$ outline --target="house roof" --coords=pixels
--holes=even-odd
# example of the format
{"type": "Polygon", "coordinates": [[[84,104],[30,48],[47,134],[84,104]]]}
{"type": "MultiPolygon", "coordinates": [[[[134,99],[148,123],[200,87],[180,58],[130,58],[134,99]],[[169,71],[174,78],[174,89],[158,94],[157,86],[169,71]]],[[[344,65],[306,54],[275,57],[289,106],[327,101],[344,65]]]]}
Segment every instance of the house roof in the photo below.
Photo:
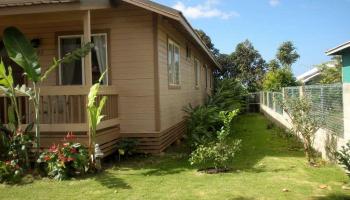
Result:
{"type": "MultiPolygon", "coordinates": [[[[321,70],[320,67],[315,67],[310,70],[305,72],[297,77],[297,80],[303,82],[301,83],[306,83],[312,80],[317,77],[321,74],[321,70]]],[[[326,64],[326,66],[329,68],[334,68],[335,66],[334,62],[331,61],[326,64]]]]}
{"type": "Polygon", "coordinates": [[[182,12],[164,5],[148,0],[123,0],[123,1],[146,9],[171,18],[179,22],[193,38],[202,48],[219,69],[222,69],[220,64],[218,62],[213,54],[205,44],[188,21],[184,16],[182,12]]]}
{"type": "Polygon", "coordinates": [[[46,4],[53,4],[68,3],[77,2],[80,0],[2,0],[0,3],[0,8],[9,7],[27,6],[37,5],[46,4]]]}
{"type": "MultiPolygon", "coordinates": [[[[194,29],[181,12],[175,9],[154,2],[149,0],[120,0],[122,1],[145,9],[159,14],[172,19],[178,22],[203,50],[207,54],[210,59],[217,67],[221,69],[220,65],[217,61],[215,57],[196,32],[194,29]]],[[[0,8],[17,7],[23,7],[47,4],[55,5],[78,2],[82,4],[105,4],[108,0],[0,0],[0,8]]]]}
{"type": "Polygon", "coordinates": [[[343,52],[348,49],[350,49],[350,41],[347,42],[342,44],[338,46],[327,51],[326,50],[326,54],[329,56],[334,55],[339,55],[343,52]]]}

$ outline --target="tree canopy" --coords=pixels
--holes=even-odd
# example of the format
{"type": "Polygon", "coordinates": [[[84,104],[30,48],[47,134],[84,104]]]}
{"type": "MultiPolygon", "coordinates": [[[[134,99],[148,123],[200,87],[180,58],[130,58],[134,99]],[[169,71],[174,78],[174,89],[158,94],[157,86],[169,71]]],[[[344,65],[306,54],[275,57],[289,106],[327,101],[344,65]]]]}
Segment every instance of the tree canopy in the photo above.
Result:
{"type": "Polygon", "coordinates": [[[332,56],[332,61],[327,63],[324,63],[318,66],[320,70],[321,76],[320,84],[326,84],[341,83],[342,81],[342,65],[341,56],[334,56],[333,58],[332,56]],[[330,67],[330,65],[334,65],[334,67],[330,67]]]}
{"type": "Polygon", "coordinates": [[[230,74],[234,75],[237,79],[241,81],[244,86],[250,91],[253,92],[258,91],[262,88],[262,84],[263,78],[267,69],[267,66],[265,61],[260,54],[254,47],[252,43],[248,40],[240,43],[236,46],[235,51],[231,54],[230,59],[232,63],[232,67],[225,70],[230,70],[230,74]]]}
{"type": "Polygon", "coordinates": [[[201,29],[197,29],[195,30],[197,34],[198,34],[201,39],[209,49],[214,55],[216,57],[218,57],[220,53],[219,52],[219,51],[212,42],[211,38],[202,30],[201,29]]]}
{"type": "Polygon", "coordinates": [[[283,42],[278,48],[277,52],[276,57],[282,65],[284,67],[288,67],[290,70],[293,63],[294,64],[300,57],[301,56],[297,53],[296,48],[292,42],[290,41],[285,41],[287,42],[283,42]]]}

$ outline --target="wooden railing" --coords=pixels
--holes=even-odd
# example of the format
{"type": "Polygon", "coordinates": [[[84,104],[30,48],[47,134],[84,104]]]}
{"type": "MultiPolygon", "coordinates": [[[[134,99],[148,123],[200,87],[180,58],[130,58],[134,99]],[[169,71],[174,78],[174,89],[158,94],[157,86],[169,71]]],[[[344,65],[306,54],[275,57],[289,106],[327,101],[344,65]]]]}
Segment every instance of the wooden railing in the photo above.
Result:
{"type": "MultiPolygon", "coordinates": [[[[40,87],[40,93],[41,97],[40,102],[40,115],[41,131],[46,132],[58,132],[77,131],[84,132],[88,130],[86,105],[87,103],[87,97],[90,88],[85,86],[49,86],[47,87],[40,87]]],[[[98,101],[104,96],[108,97],[107,101],[102,113],[105,117],[98,128],[103,129],[118,124],[118,92],[116,86],[101,86],[97,100],[98,101]]],[[[29,100],[29,98],[24,96],[18,96],[17,99],[22,124],[28,124],[34,121],[34,111],[33,106],[29,100]]],[[[8,108],[10,104],[9,99],[2,94],[0,97],[0,123],[8,124],[8,108]]]]}

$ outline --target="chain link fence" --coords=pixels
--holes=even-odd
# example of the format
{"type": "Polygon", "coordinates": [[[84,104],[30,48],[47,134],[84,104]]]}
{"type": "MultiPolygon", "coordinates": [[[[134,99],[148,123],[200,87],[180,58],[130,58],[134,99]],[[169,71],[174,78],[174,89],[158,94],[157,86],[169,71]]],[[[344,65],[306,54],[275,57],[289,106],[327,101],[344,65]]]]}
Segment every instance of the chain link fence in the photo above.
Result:
{"type": "Polygon", "coordinates": [[[315,85],[300,87],[287,87],[283,89],[284,93],[272,92],[262,92],[261,103],[266,106],[273,110],[277,113],[283,115],[283,109],[281,105],[276,100],[288,97],[293,98],[304,96],[308,97],[311,101],[312,105],[312,110],[315,115],[320,117],[322,121],[322,128],[326,129],[331,132],[343,138],[344,131],[343,108],[343,89],[341,84],[333,84],[331,85],[315,85]]]}

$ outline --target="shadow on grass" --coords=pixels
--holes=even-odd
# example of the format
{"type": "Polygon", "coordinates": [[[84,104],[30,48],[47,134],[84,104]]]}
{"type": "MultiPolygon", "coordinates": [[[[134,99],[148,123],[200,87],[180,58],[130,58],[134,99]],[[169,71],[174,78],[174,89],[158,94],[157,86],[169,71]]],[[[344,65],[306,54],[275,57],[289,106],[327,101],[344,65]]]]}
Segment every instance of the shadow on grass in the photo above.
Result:
{"type": "Polygon", "coordinates": [[[243,197],[239,196],[241,197],[235,197],[229,200],[256,200],[253,198],[247,197],[243,197]]]}
{"type": "Polygon", "coordinates": [[[311,198],[311,200],[350,200],[350,195],[340,194],[333,193],[326,196],[316,197],[311,198]]]}
{"type": "Polygon", "coordinates": [[[101,184],[103,186],[110,189],[131,189],[133,188],[121,179],[115,176],[115,174],[113,174],[107,171],[104,171],[99,175],[95,177],[95,180],[101,184]]]}

